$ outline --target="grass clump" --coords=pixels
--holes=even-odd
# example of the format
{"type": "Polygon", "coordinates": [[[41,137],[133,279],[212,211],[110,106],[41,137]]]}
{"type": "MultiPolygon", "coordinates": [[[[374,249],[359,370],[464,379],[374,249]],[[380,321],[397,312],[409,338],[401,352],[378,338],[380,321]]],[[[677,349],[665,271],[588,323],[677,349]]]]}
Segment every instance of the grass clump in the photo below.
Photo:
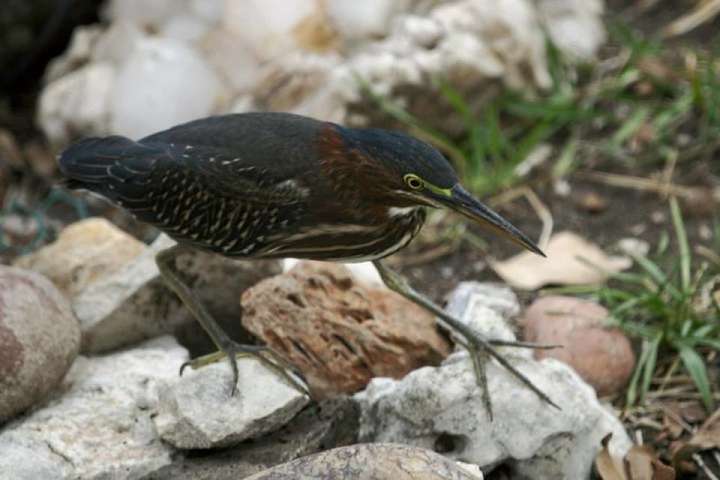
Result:
{"type": "Polygon", "coordinates": [[[553,165],[542,170],[545,177],[558,178],[586,166],[585,159],[593,158],[596,163],[613,164],[627,168],[661,165],[671,159],[680,163],[713,155],[720,147],[720,49],[684,50],[644,36],[621,24],[613,23],[610,29],[610,42],[597,63],[578,65],[570,61],[548,41],[548,67],[553,85],[547,90],[529,94],[502,87],[499,94],[491,97],[480,108],[446,80],[437,78],[435,83],[438,99],[448,104],[465,125],[462,134],[452,138],[417,118],[390,99],[373,94],[369,85],[365,83],[365,92],[384,112],[403,124],[416,135],[434,144],[450,157],[466,183],[478,194],[492,194],[525,180],[519,166],[540,146],[547,143],[554,147],[553,165]]]}
{"type": "Polygon", "coordinates": [[[674,360],[663,376],[668,377],[681,365],[685,369],[695,385],[706,408],[712,412],[714,403],[710,379],[702,353],[712,350],[720,353],[720,265],[694,259],[688,243],[687,235],[677,201],[672,197],[670,208],[678,254],[669,255],[668,250],[669,243],[667,235],[661,242],[654,257],[632,254],[639,272],[613,274],[609,285],[597,287],[583,287],[563,289],[566,293],[587,294],[609,308],[611,321],[642,342],[641,353],[626,392],[626,405],[631,406],[643,400],[658,373],[658,359],[669,353],[674,360]]]}

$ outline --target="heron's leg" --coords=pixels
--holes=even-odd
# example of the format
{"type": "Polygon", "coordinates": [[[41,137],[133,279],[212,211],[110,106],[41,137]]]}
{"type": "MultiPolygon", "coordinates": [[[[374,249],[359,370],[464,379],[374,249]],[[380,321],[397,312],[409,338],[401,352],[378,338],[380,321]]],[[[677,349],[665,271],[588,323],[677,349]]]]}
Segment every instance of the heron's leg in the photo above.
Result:
{"type": "Polygon", "coordinates": [[[490,340],[450,315],[429,299],[415,290],[402,276],[386,266],[380,260],[374,260],[374,264],[384,283],[392,290],[398,293],[437,316],[448,327],[463,338],[463,345],[470,353],[473,363],[478,383],[482,390],[483,403],[492,419],[492,407],[487,386],[487,379],[485,371],[485,363],[489,355],[494,358],[505,368],[536,394],[541,399],[554,407],[560,409],[553,401],[528,378],[511,364],[492,345],[528,348],[555,348],[555,346],[538,345],[524,342],[515,342],[499,340],[490,340]]]}
{"type": "Polygon", "coordinates": [[[180,374],[188,364],[195,369],[223,359],[227,357],[233,373],[232,395],[237,391],[238,374],[237,357],[253,356],[266,366],[274,371],[302,393],[310,395],[307,389],[288,372],[295,372],[290,364],[267,347],[251,345],[243,345],[232,340],[211,315],[181,277],[176,267],[176,256],[184,250],[179,244],[157,253],[156,258],[156,263],[163,278],[168,287],[177,295],[198,321],[217,347],[219,351],[189,361],[181,366],[180,374]]]}

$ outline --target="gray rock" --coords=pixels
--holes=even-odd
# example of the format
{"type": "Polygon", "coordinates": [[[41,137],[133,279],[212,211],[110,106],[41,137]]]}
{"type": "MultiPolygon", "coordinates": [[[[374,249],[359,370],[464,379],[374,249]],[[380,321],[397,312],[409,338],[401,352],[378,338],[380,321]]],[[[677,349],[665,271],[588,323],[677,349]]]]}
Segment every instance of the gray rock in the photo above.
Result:
{"type": "MultiPolygon", "coordinates": [[[[518,315],[520,311],[518,299],[512,289],[502,284],[489,282],[485,283],[470,281],[460,283],[447,297],[446,311],[474,329],[493,339],[515,340],[515,335],[507,320],[518,315]]],[[[533,354],[530,350],[518,351],[515,348],[517,354],[529,357],[533,354]]]]}
{"type": "MultiPolygon", "coordinates": [[[[167,289],[155,263],[155,255],[160,251],[173,245],[174,241],[162,234],[151,246],[123,269],[90,285],[74,299],[74,305],[83,333],[82,352],[102,352],[171,332],[195,320],[174,294],[167,289]]],[[[240,308],[240,296],[243,291],[265,277],[279,273],[282,269],[279,261],[238,262],[213,254],[197,251],[190,251],[181,255],[178,260],[178,267],[191,287],[216,318],[230,317],[239,326],[240,308]]]]}
{"type": "Polygon", "coordinates": [[[80,330],[69,303],[51,282],[41,275],[21,269],[1,266],[0,271],[0,424],[43,400],[60,382],[77,354],[80,342],[80,330]]]}
{"type": "Polygon", "coordinates": [[[63,383],[64,393],[44,407],[7,425],[0,435],[3,478],[102,479],[135,479],[170,463],[173,450],[159,439],[151,419],[156,411],[158,381],[177,377],[178,364],[187,359],[187,352],[170,337],[162,337],[143,344],[133,349],[105,356],[92,358],[78,357],[63,383]],[[5,456],[6,451],[12,452],[11,456],[5,456]]]}
{"type": "MultiPolygon", "coordinates": [[[[501,463],[510,463],[518,474],[534,479],[587,478],[603,437],[612,432],[611,451],[623,454],[630,448],[630,441],[619,420],[599,403],[593,390],[570,368],[553,358],[535,362],[525,350],[505,347],[503,351],[507,359],[561,407],[559,411],[547,405],[496,362],[489,362],[487,366],[488,389],[492,400],[494,419],[490,419],[483,406],[482,397],[468,353],[463,351],[452,354],[439,368],[427,367],[415,371],[398,381],[386,378],[375,378],[364,392],[355,395],[362,408],[360,441],[397,442],[440,451],[452,458],[480,465],[484,470],[493,468],[501,463]]],[[[465,311],[451,301],[452,312],[488,336],[515,338],[509,325],[498,325],[499,314],[481,300],[482,296],[474,287],[465,297],[465,311]],[[488,328],[487,318],[493,319],[488,328]]]]}
{"type": "Polygon", "coordinates": [[[66,460],[52,451],[48,444],[38,439],[28,437],[11,432],[0,436],[0,476],[0,480],[28,480],[68,478],[71,469],[66,460]]]}
{"type": "Polygon", "coordinates": [[[173,463],[147,476],[143,480],[237,480],[259,472],[270,467],[331,448],[356,443],[359,412],[357,404],[350,397],[338,397],[331,400],[325,400],[307,407],[281,429],[256,440],[244,442],[234,447],[204,452],[200,455],[177,456],[173,463]]]}
{"type": "Polygon", "coordinates": [[[158,415],[154,417],[155,426],[163,440],[181,449],[204,449],[230,446],[250,438],[255,438],[279,428],[285,424],[309,402],[309,398],[254,358],[239,358],[238,363],[239,376],[238,391],[231,397],[232,373],[226,362],[215,363],[188,373],[176,381],[165,383],[159,391],[160,402],[158,415]]]}
{"type": "Polygon", "coordinates": [[[460,316],[467,313],[471,301],[478,305],[482,305],[491,309],[504,318],[509,319],[517,316],[520,312],[520,305],[517,297],[511,288],[504,284],[492,282],[485,282],[467,281],[459,283],[455,289],[448,294],[446,310],[452,315],[460,316]]]}
{"type": "Polygon", "coordinates": [[[477,474],[430,450],[391,444],[359,444],[334,449],[292,461],[269,469],[246,478],[246,480],[295,480],[300,478],[306,480],[323,480],[327,479],[360,480],[482,480],[482,474],[477,474]]]}

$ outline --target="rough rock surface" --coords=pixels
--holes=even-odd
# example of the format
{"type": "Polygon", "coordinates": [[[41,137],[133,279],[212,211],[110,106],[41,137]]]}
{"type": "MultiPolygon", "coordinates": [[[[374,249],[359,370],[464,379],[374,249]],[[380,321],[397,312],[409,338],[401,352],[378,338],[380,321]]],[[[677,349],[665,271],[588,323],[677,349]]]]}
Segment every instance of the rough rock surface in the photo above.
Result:
{"type": "Polygon", "coordinates": [[[535,358],[555,358],[573,367],[584,380],[594,387],[599,395],[608,395],[621,390],[630,378],[635,365],[635,356],[630,341],[620,329],[609,327],[604,324],[609,314],[605,308],[594,302],[573,297],[555,296],[540,297],[527,308],[521,321],[526,340],[539,343],[563,345],[563,348],[535,351],[535,358]]]}
{"type": "Polygon", "coordinates": [[[346,480],[374,480],[378,479],[389,480],[482,480],[482,474],[473,473],[468,469],[430,450],[394,444],[359,444],[334,449],[292,461],[248,477],[246,480],[295,480],[301,478],[307,480],[341,479],[346,480]]]}
{"type": "Polygon", "coordinates": [[[385,289],[371,289],[357,283],[344,266],[326,263],[302,262],[289,272],[263,281],[243,294],[243,325],[278,353],[284,356],[304,374],[314,395],[322,398],[336,394],[354,392],[364,387],[373,376],[401,377],[419,366],[438,363],[449,351],[449,344],[438,332],[434,318],[418,306],[385,289]]]}
{"type": "Polygon", "coordinates": [[[526,90],[551,86],[544,38],[548,31],[559,49],[573,57],[590,58],[604,40],[601,0],[510,0],[450,0],[439,2],[400,0],[346,1],[269,0],[203,1],[173,2],[157,0],[150,9],[145,1],[117,0],[108,3],[109,28],[93,26],[77,29],[76,41],[51,72],[47,86],[41,95],[39,123],[53,143],[65,143],[72,134],[113,133],[139,137],[183,121],[191,116],[262,109],[289,111],[343,123],[366,121],[369,113],[356,109],[363,96],[361,77],[377,94],[397,97],[410,112],[451,133],[462,127],[462,120],[449,107],[426,101],[434,77],[441,75],[471,99],[471,109],[480,110],[490,86],[504,84],[526,90]]]}
{"type": "MultiPolygon", "coordinates": [[[[156,253],[175,244],[172,240],[162,234],[157,240],[133,261],[120,270],[91,284],[73,300],[73,306],[80,322],[83,334],[82,351],[87,352],[101,352],[167,333],[172,333],[181,326],[195,321],[191,314],[181,303],[178,297],[166,287],[155,262],[156,253]]],[[[264,261],[242,262],[230,260],[217,255],[196,251],[187,251],[178,258],[178,268],[192,289],[218,321],[229,318],[236,323],[240,313],[238,300],[243,291],[263,278],[281,272],[280,261],[264,261]]]]}
{"type": "Polygon", "coordinates": [[[561,406],[561,412],[548,406],[495,363],[487,366],[488,387],[492,397],[494,420],[490,420],[482,405],[481,393],[477,385],[471,362],[466,351],[451,355],[440,367],[425,367],[409,374],[401,381],[384,378],[372,380],[366,390],[356,395],[362,409],[360,440],[365,441],[402,443],[438,450],[452,458],[480,465],[483,470],[504,462],[533,479],[587,478],[603,437],[612,432],[611,450],[623,452],[629,448],[630,442],[620,422],[598,402],[593,390],[563,363],[550,359],[539,362],[516,357],[510,360],[516,367],[561,406]]]}
{"type": "Polygon", "coordinates": [[[516,295],[511,288],[501,283],[468,281],[459,283],[448,296],[447,301],[446,310],[453,315],[467,315],[471,314],[474,307],[481,305],[493,310],[505,319],[509,319],[517,316],[520,312],[520,306],[516,295]]]}
{"type": "Polygon", "coordinates": [[[352,444],[357,441],[357,435],[359,408],[351,398],[343,396],[311,404],[281,429],[256,440],[244,442],[234,447],[218,450],[204,451],[177,457],[173,463],[147,476],[143,480],[237,480],[279,464],[334,447],[352,444]]]}
{"type": "MultiPolygon", "coordinates": [[[[480,465],[483,470],[492,468],[501,463],[509,463],[516,472],[534,479],[587,478],[602,438],[612,432],[611,451],[624,453],[631,444],[620,422],[598,402],[593,390],[568,366],[553,359],[535,361],[528,350],[506,347],[501,350],[508,360],[562,407],[559,411],[547,405],[494,361],[487,364],[487,378],[494,416],[492,422],[482,405],[482,397],[468,353],[461,350],[448,358],[438,367],[425,367],[412,372],[400,381],[386,378],[374,378],[365,390],[355,395],[362,408],[360,441],[398,442],[436,450],[458,460],[480,465]]],[[[497,311],[513,312],[511,297],[509,293],[497,295],[500,300],[492,309],[493,300],[484,294],[494,289],[490,284],[463,284],[450,298],[451,312],[487,336],[515,339],[510,327],[497,324],[503,318],[497,311]]]]}
{"type": "MultiPolygon", "coordinates": [[[[495,339],[514,340],[515,336],[507,320],[517,316],[520,310],[520,306],[517,297],[513,291],[505,285],[497,283],[468,281],[460,283],[447,297],[447,304],[445,308],[447,312],[476,330],[484,333],[487,337],[495,339]]],[[[529,357],[531,351],[514,349],[516,354],[529,357]]],[[[458,345],[458,349],[464,348],[458,345]]]]}
{"type": "Polygon", "coordinates": [[[143,252],[146,248],[144,244],[115,226],[104,218],[97,217],[79,221],[70,225],[62,231],[56,241],[30,254],[20,257],[14,262],[15,266],[35,271],[47,277],[71,300],[91,284],[121,269],[143,252]]]}
{"type": "Polygon", "coordinates": [[[226,362],[216,363],[185,374],[180,380],[165,384],[159,391],[159,414],[153,419],[158,432],[165,441],[180,449],[205,449],[231,446],[249,438],[255,438],[277,429],[294,417],[308,402],[309,398],[254,358],[239,358],[238,363],[239,376],[238,391],[231,397],[232,373],[226,362]]]}
{"type": "Polygon", "coordinates": [[[171,462],[172,449],[157,437],[151,418],[156,413],[157,399],[156,386],[158,381],[177,378],[178,367],[187,357],[187,352],[171,337],[161,337],[129,350],[105,356],[89,358],[79,356],[63,382],[63,394],[54,399],[46,406],[7,425],[0,435],[0,466],[0,478],[105,479],[121,480],[138,478],[171,462]]]}
{"type": "Polygon", "coordinates": [[[69,303],[51,282],[39,274],[17,268],[0,266],[0,424],[41,401],[58,385],[77,355],[80,342],[80,330],[69,303]]]}
{"type": "Polygon", "coordinates": [[[198,51],[190,47],[182,40],[171,38],[150,38],[138,41],[134,50],[118,70],[110,100],[111,110],[110,124],[112,131],[134,138],[138,138],[173,125],[209,115],[224,95],[222,84],[218,76],[207,64],[198,51]]]}

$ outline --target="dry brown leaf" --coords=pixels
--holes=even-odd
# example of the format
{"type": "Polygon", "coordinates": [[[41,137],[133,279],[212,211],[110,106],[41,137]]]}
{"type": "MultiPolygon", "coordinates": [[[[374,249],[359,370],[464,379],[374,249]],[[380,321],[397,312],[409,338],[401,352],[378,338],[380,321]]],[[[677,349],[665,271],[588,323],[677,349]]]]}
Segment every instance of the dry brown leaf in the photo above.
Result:
{"type": "Polygon", "coordinates": [[[609,442],[611,435],[609,434],[602,441],[603,447],[597,456],[595,462],[596,469],[602,480],[675,480],[675,470],[661,462],[653,450],[646,446],[634,445],[623,459],[612,456],[608,449],[609,442]]]}
{"type": "Polygon", "coordinates": [[[663,428],[672,439],[677,439],[681,436],[684,431],[684,427],[674,418],[666,413],[663,416],[663,428]]]}
{"type": "Polygon", "coordinates": [[[653,457],[652,453],[642,446],[634,445],[627,454],[626,460],[631,480],[653,480],[653,467],[652,463],[653,457]]]}
{"type": "Polygon", "coordinates": [[[719,409],[705,421],[689,441],[690,444],[702,450],[717,448],[720,448],[720,409],[719,409]]]}
{"type": "Polygon", "coordinates": [[[630,475],[629,476],[630,480],[675,480],[675,472],[673,468],[662,463],[657,456],[649,447],[634,445],[626,456],[625,461],[628,467],[630,475]]]}
{"type": "Polygon", "coordinates": [[[602,439],[603,448],[598,454],[595,460],[595,465],[597,472],[602,480],[628,480],[624,465],[622,460],[612,456],[608,449],[608,445],[611,438],[612,434],[609,434],[602,439]]]}
{"type": "Polygon", "coordinates": [[[503,261],[491,262],[490,265],[501,278],[515,288],[530,290],[536,289],[548,284],[567,285],[579,285],[596,284],[604,282],[610,275],[631,267],[631,260],[625,257],[610,257],[596,245],[570,231],[564,231],[553,235],[545,249],[547,259],[528,252],[520,254],[503,261]]]}
{"type": "Polygon", "coordinates": [[[692,437],[686,442],[673,442],[671,450],[673,453],[672,461],[675,466],[681,465],[689,459],[696,452],[709,449],[720,448],[720,408],[706,420],[692,437]]]}

